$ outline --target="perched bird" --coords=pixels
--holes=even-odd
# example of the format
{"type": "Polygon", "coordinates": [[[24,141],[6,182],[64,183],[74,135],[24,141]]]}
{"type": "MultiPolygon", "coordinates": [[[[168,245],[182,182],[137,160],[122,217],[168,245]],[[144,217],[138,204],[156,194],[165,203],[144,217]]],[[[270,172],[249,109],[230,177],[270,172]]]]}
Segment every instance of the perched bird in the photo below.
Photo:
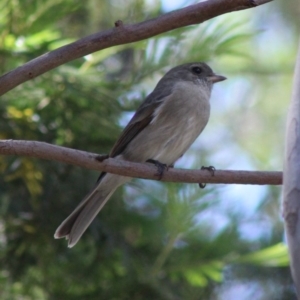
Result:
{"type": "MultiPolygon", "coordinates": [[[[213,84],[226,79],[224,76],[216,75],[206,63],[188,63],[175,67],[167,72],[158,83],[152,93],[150,93],[139,107],[110,152],[109,157],[136,162],[152,161],[160,165],[172,166],[187,150],[203,130],[209,120],[210,112],[210,98],[213,84]]],[[[106,173],[101,173],[95,187],[82,201],[62,224],[56,230],[54,237],[59,238],[66,237],[68,241],[68,247],[73,247],[102,208],[117,188],[131,179],[127,177],[106,173]]]]}

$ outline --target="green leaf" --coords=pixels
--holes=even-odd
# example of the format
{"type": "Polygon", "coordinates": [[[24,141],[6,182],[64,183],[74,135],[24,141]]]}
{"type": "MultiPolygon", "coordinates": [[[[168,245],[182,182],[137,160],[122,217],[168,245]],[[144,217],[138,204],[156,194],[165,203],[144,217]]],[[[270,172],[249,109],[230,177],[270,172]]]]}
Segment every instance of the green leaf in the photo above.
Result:
{"type": "Polygon", "coordinates": [[[248,263],[262,266],[275,267],[282,267],[289,266],[289,262],[288,249],[286,245],[282,243],[277,244],[264,249],[248,254],[242,256],[236,260],[236,262],[241,263],[248,263]]]}
{"type": "Polygon", "coordinates": [[[191,285],[203,287],[207,285],[210,279],[211,280],[217,282],[221,282],[223,277],[222,274],[223,266],[224,266],[223,262],[219,261],[212,261],[208,263],[204,263],[199,266],[195,268],[190,268],[186,270],[183,271],[184,277],[189,281],[191,285]]]}

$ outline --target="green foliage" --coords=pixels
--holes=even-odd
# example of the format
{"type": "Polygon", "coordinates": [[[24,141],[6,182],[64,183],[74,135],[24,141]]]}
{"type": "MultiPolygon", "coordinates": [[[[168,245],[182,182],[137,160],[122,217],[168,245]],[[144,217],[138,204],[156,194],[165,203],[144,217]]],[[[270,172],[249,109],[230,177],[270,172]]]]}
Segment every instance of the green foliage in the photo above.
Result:
{"type": "Polygon", "coordinates": [[[256,264],[262,266],[274,266],[278,267],[281,266],[285,267],[289,265],[289,261],[288,252],[287,246],[281,243],[272,246],[256,252],[245,255],[238,259],[237,262],[241,263],[245,263],[256,264]]]}
{"type": "MultiPolygon", "coordinates": [[[[197,185],[173,184],[135,180],[124,188],[119,189],[90,227],[76,247],[68,249],[65,241],[52,239],[55,229],[93,185],[98,175],[93,172],[54,162],[18,157],[0,157],[0,295],[2,299],[214,299],[220,288],[242,279],[249,282],[256,280],[261,284],[270,278],[282,288],[277,294],[283,295],[291,285],[287,271],[288,259],[285,247],[281,244],[282,226],[278,224],[278,189],[268,189],[262,198],[255,221],[269,220],[270,232],[268,236],[261,236],[254,241],[243,236],[241,228],[246,221],[242,212],[236,212],[232,205],[229,210],[224,205],[231,199],[222,197],[225,189],[212,186],[200,191],[197,185]]],[[[178,29],[148,40],[107,49],[61,66],[31,81],[25,83],[3,96],[0,103],[0,138],[42,141],[97,153],[108,153],[129,115],[149,92],[163,73],[172,66],[189,61],[213,61],[232,73],[238,60],[240,70],[248,70],[257,81],[257,74],[251,64],[256,61],[250,48],[259,30],[245,25],[251,21],[249,15],[231,21],[231,14],[198,26],[178,29]]],[[[36,1],[0,1],[0,71],[4,73],[44,53],[83,36],[113,26],[113,20],[122,19],[125,23],[141,21],[161,13],[161,4],[158,0],[150,5],[147,1],[101,1],[46,0],[36,1]]],[[[268,159],[272,151],[261,142],[254,145],[250,134],[239,134],[251,129],[236,125],[240,119],[251,118],[250,113],[241,103],[227,111],[225,104],[217,122],[212,119],[213,128],[233,123],[227,137],[201,149],[201,161],[210,161],[221,146],[251,150],[256,165],[273,165],[268,159]]],[[[283,104],[278,102],[274,113],[269,110],[272,94],[266,91],[266,102],[254,105],[260,120],[268,116],[278,129],[282,123],[274,123],[283,104]]],[[[256,138],[271,145],[275,138],[265,139],[270,133],[257,132],[256,138]]],[[[198,151],[191,150],[188,160],[199,164],[198,151]]],[[[221,165],[229,162],[222,159],[216,162],[221,165]]],[[[246,155],[241,149],[239,155],[246,155]]]]}

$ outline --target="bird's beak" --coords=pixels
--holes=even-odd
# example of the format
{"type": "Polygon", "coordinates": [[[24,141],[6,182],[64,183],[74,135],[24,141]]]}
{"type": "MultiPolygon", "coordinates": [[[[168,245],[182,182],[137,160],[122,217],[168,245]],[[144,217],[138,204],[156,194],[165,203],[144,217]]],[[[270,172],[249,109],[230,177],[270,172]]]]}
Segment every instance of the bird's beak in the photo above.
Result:
{"type": "Polygon", "coordinates": [[[219,75],[214,74],[212,75],[207,77],[208,80],[213,83],[219,82],[227,79],[226,77],[219,75]]]}

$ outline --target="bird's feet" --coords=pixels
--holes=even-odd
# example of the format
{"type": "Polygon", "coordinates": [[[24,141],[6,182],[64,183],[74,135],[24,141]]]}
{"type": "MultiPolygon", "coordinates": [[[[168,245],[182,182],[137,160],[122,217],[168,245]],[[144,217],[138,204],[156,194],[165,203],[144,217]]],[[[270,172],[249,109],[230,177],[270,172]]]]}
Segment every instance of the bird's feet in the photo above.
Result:
{"type": "MultiPolygon", "coordinates": [[[[202,170],[208,170],[211,174],[213,177],[216,169],[214,168],[216,167],[211,166],[205,167],[206,166],[202,166],[201,169],[202,170]]],[[[206,184],[200,183],[199,182],[199,187],[203,189],[204,187],[205,189],[206,184]]]]}
{"type": "Polygon", "coordinates": [[[154,164],[157,168],[157,172],[156,174],[159,178],[159,180],[161,180],[164,172],[166,168],[167,170],[168,168],[168,166],[166,164],[162,163],[157,160],[152,159],[148,159],[146,162],[154,164]]]}
{"type": "Polygon", "coordinates": [[[110,155],[105,154],[107,155],[97,155],[95,158],[97,161],[102,162],[110,157],[108,156],[110,155]]]}

